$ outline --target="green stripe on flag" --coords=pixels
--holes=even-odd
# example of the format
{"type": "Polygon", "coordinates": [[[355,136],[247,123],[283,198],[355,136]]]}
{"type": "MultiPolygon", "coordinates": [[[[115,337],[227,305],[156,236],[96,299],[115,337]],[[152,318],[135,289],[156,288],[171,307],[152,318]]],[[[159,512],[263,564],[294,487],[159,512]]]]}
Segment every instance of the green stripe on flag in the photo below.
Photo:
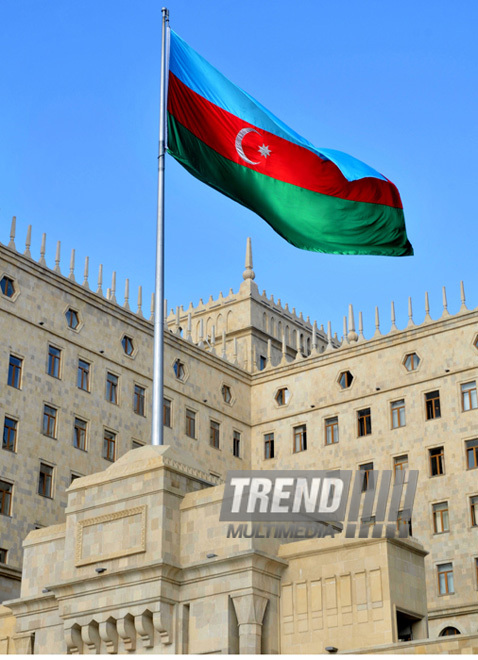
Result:
{"type": "Polygon", "coordinates": [[[177,160],[195,177],[261,216],[273,229],[294,246],[311,251],[336,254],[355,254],[393,256],[413,255],[413,248],[407,240],[403,210],[383,205],[345,200],[315,192],[269,177],[225,158],[206,145],[168,114],[168,151],[177,160]]]}

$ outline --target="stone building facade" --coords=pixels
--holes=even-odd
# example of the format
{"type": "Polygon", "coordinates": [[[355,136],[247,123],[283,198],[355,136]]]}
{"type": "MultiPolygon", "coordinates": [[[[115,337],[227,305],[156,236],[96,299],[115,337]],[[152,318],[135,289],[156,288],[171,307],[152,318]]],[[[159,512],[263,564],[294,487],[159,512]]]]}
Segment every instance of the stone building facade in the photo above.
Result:
{"type": "MultiPolygon", "coordinates": [[[[392,560],[391,545],[410,556],[407,543],[423,564],[427,605],[408,593],[406,599],[417,623],[427,617],[429,638],[452,632],[474,636],[478,631],[478,310],[467,309],[462,288],[462,307],[455,316],[448,313],[445,291],[441,318],[432,320],[427,303],[424,323],[416,325],[409,304],[409,323],[403,331],[396,328],[392,305],[392,330],[382,334],[377,314],[375,335],[365,340],[360,316],[357,330],[351,307],[340,338],[257,289],[249,241],[240,289],[167,315],[165,331],[165,379],[164,442],[174,451],[176,463],[194,465],[201,477],[184,481],[181,517],[194,528],[203,508],[194,498],[217,498],[228,469],[306,469],[419,470],[418,488],[411,523],[413,540],[394,545],[385,540],[377,545],[375,569],[387,576],[406,563],[399,557],[392,560]]],[[[53,269],[46,266],[44,240],[39,262],[31,257],[29,230],[24,251],[16,249],[14,222],[9,245],[0,245],[0,364],[3,441],[0,456],[0,598],[6,601],[19,597],[24,539],[28,580],[22,587],[22,599],[36,597],[47,576],[49,585],[83,577],[84,569],[74,566],[74,574],[43,575],[34,549],[45,544],[56,551],[66,541],[72,504],[93,478],[73,480],[100,472],[111,476],[122,457],[132,449],[149,443],[152,382],[152,322],[145,317],[140,290],[137,311],[132,310],[127,282],[124,303],[118,303],[115,278],[104,296],[101,268],[96,286],[89,281],[88,262],[78,283],[73,253],[68,274],[61,273],[59,244],[53,269]]],[[[262,643],[273,652],[314,652],[315,637],[306,636],[312,628],[312,583],[323,578],[312,577],[301,592],[299,573],[305,573],[309,548],[292,549],[293,543],[274,549],[268,590],[282,601],[280,637],[262,643]],[[301,622],[300,593],[308,594],[301,622]]],[[[217,606],[224,629],[234,630],[242,611],[238,601],[226,601],[217,606]]],[[[199,627],[190,642],[199,653],[235,648],[234,634],[217,641],[217,648],[201,647],[199,627]]],[[[397,642],[397,621],[376,634],[371,645],[397,642]]],[[[190,556],[181,560],[181,569],[199,562],[198,536],[193,537],[190,556]]],[[[396,590],[388,576],[384,583],[391,603],[397,601],[396,590]]],[[[360,573],[341,567],[330,577],[360,573]]],[[[280,606],[268,597],[270,616],[280,606]]],[[[358,581],[350,577],[355,599],[358,581]]],[[[360,624],[357,612],[352,616],[353,626],[360,624]]],[[[350,553],[344,539],[341,553],[350,553]]],[[[414,633],[427,637],[421,626],[414,633]]],[[[349,648],[358,648],[351,635],[349,648]]]]}

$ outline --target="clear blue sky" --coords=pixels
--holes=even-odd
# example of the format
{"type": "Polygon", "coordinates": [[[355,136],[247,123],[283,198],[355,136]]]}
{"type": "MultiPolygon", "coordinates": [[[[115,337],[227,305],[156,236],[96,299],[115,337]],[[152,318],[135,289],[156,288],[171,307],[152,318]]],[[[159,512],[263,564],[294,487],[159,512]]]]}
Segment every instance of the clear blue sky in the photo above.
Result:
{"type": "MultiPolygon", "coordinates": [[[[433,318],[441,315],[441,286],[447,285],[450,312],[459,308],[459,280],[464,279],[469,307],[478,306],[477,213],[475,203],[477,185],[478,49],[478,4],[476,0],[387,2],[371,0],[331,2],[313,0],[281,1],[169,0],[171,27],[227,76],[318,147],[344,150],[379,170],[398,186],[404,204],[408,234],[416,252],[413,258],[396,258],[322,255],[295,249],[273,232],[263,220],[189,176],[172,158],[167,159],[166,294],[170,307],[238,288],[242,277],[246,236],[252,236],[257,286],[323,324],[330,318],[340,337],[348,302],[364,313],[366,336],[373,334],[374,306],[380,306],[383,331],[389,328],[390,301],[395,299],[399,328],[407,324],[407,296],[413,297],[415,319],[422,321],[424,290],[429,289],[433,318]]],[[[147,309],[154,279],[161,2],[156,1],[104,0],[3,0],[0,6],[0,146],[0,242],[7,243],[11,216],[17,215],[18,245],[22,246],[28,223],[33,225],[33,254],[38,259],[42,231],[48,235],[47,262],[53,267],[56,240],[62,240],[62,269],[67,275],[70,249],[76,248],[78,277],[86,254],[90,256],[91,280],[94,284],[99,263],[104,263],[106,290],[113,270],[118,271],[118,298],[129,276],[134,300],[137,286],[142,283],[147,309]]]]}

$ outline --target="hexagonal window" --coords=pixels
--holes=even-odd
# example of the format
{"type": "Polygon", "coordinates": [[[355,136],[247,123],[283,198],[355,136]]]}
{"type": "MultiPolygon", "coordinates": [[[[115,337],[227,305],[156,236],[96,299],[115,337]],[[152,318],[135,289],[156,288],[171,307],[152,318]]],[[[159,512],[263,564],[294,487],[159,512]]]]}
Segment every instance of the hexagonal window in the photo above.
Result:
{"type": "Polygon", "coordinates": [[[231,403],[232,399],[232,396],[230,387],[226,385],[223,385],[221,389],[222,396],[224,401],[227,403],[231,403]]]}
{"type": "Polygon", "coordinates": [[[8,276],[4,275],[0,281],[0,287],[2,294],[9,298],[13,298],[15,293],[15,289],[14,280],[8,276]]]}
{"type": "Polygon", "coordinates": [[[420,363],[420,359],[418,355],[415,353],[410,353],[405,356],[403,363],[408,372],[414,371],[417,369],[420,363]]]}
{"type": "Polygon", "coordinates": [[[134,350],[134,346],[132,338],[126,335],[122,338],[121,344],[122,342],[123,349],[126,355],[130,356],[133,354],[134,350]]]}
{"type": "Polygon", "coordinates": [[[290,399],[290,391],[285,386],[284,388],[280,388],[277,392],[275,396],[275,400],[276,402],[279,406],[283,406],[287,405],[290,399]]]}
{"type": "Polygon", "coordinates": [[[78,328],[80,322],[78,312],[70,308],[69,307],[65,314],[67,322],[68,327],[75,330],[78,328]]]}
{"type": "Polygon", "coordinates": [[[184,364],[183,364],[179,358],[174,362],[173,368],[177,379],[183,381],[185,378],[186,373],[184,364]]]}
{"type": "Polygon", "coordinates": [[[349,371],[345,371],[340,373],[338,380],[339,385],[342,389],[346,389],[350,387],[352,385],[353,379],[354,378],[351,372],[349,371]]]}

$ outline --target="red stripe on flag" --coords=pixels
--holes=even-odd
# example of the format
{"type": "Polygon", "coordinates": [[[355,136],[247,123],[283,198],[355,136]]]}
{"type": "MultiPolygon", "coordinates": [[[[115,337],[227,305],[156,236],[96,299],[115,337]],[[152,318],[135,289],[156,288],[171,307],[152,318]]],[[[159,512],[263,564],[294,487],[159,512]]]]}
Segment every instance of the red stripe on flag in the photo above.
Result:
{"type": "Polygon", "coordinates": [[[232,161],[278,180],[319,193],[352,201],[380,204],[402,209],[400,197],[397,189],[393,183],[379,179],[369,177],[354,181],[348,181],[334,163],[322,159],[310,150],[249,124],[232,114],[210,102],[189,88],[170,71],[169,76],[168,111],[186,128],[208,146],[223,156],[232,161]]]}

